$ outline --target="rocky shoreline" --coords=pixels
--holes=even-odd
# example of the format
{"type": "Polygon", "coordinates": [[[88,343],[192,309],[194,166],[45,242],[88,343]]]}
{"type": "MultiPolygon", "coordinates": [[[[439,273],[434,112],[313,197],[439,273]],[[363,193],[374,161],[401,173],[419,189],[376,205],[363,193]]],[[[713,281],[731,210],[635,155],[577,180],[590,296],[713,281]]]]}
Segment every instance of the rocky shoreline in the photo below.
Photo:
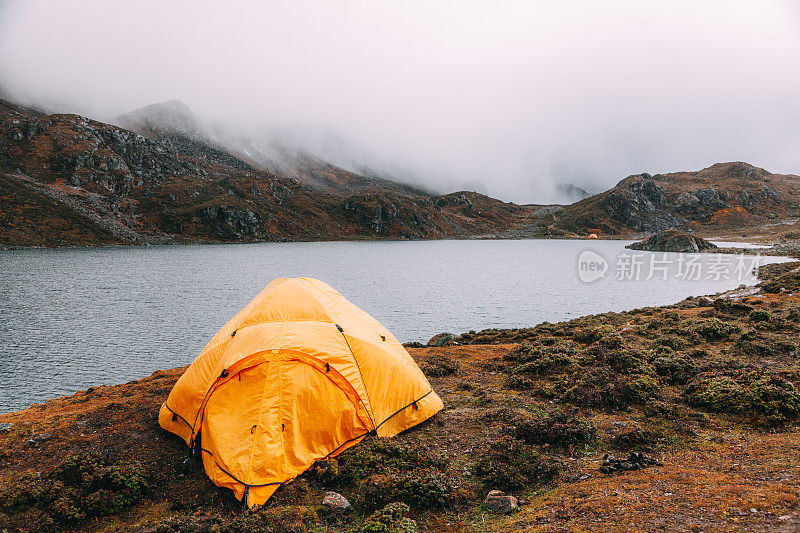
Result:
{"type": "Polygon", "coordinates": [[[0,531],[39,531],[240,532],[253,531],[546,531],[638,528],[642,529],[790,531],[800,527],[800,276],[800,262],[764,266],[760,288],[686,300],[673,305],[583,317],[566,322],[509,330],[487,330],[439,338],[436,346],[408,348],[447,406],[436,418],[393,439],[368,440],[335,459],[321,463],[281,489],[265,507],[246,513],[228,491],[213,486],[196,458],[188,456],[184,444],[158,427],[156,410],[184,369],[159,371],[147,378],[118,386],[96,387],[0,417],[0,531]]]}

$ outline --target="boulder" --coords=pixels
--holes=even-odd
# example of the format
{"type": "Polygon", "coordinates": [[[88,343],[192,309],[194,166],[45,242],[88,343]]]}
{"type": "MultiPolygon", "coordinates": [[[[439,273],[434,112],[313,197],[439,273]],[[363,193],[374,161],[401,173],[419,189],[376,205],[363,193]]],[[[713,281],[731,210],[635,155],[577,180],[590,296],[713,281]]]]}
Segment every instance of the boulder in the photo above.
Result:
{"type": "Polygon", "coordinates": [[[454,340],[456,337],[453,333],[444,332],[434,336],[427,342],[427,346],[432,347],[437,347],[444,346],[454,340]]]}
{"type": "Polygon", "coordinates": [[[699,298],[698,303],[699,307],[713,307],[716,305],[715,304],[714,300],[706,296],[704,296],[699,298]]]}
{"type": "Polygon", "coordinates": [[[633,243],[625,247],[636,250],[642,250],[660,252],[671,252],[696,253],[717,248],[717,246],[706,240],[674,229],[662,231],[652,235],[641,242],[633,243]]]}
{"type": "Polygon", "coordinates": [[[485,502],[485,504],[489,510],[501,514],[510,514],[519,508],[518,499],[511,495],[507,495],[501,491],[497,490],[493,490],[488,493],[485,502]]]}
{"type": "Polygon", "coordinates": [[[331,513],[344,514],[351,510],[351,504],[344,496],[335,492],[329,491],[326,492],[322,502],[323,509],[331,513]]]}

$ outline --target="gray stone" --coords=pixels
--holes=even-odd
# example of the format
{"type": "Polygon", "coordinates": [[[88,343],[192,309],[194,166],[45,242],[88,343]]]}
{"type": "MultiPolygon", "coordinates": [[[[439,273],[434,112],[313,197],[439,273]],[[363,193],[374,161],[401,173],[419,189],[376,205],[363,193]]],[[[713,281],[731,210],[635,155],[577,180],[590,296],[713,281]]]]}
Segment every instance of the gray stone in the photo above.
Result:
{"type": "Polygon", "coordinates": [[[652,235],[643,241],[627,245],[627,249],[661,252],[696,253],[717,248],[717,246],[707,240],[691,235],[687,233],[672,229],[659,232],[652,235]]]}
{"type": "Polygon", "coordinates": [[[491,490],[486,497],[485,504],[488,509],[496,513],[503,514],[510,514],[519,508],[518,499],[511,495],[507,495],[501,491],[497,490],[491,490]]]}
{"type": "Polygon", "coordinates": [[[325,493],[322,503],[323,509],[332,513],[345,514],[351,510],[351,504],[342,494],[330,491],[325,493]]]}

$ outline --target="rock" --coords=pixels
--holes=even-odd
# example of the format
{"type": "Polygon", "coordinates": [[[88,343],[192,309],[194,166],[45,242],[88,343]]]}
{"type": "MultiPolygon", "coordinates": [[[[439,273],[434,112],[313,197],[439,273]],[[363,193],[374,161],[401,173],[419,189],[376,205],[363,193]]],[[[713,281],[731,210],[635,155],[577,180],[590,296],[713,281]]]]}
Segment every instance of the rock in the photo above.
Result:
{"type": "Polygon", "coordinates": [[[247,237],[251,238],[260,236],[262,232],[261,226],[262,218],[259,214],[248,209],[228,207],[224,206],[210,206],[199,210],[198,214],[201,219],[213,227],[218,235],[224,238],[240,238],[247,237]]]}
{"type": "Polygon", "coordinates": [[[331,513],[344,514],[351,510],[351,504],[342,494],[330,491],[325,493],[322,503],[323,509],[331,513]]]}
{"type": "Polygon", "coordinates": [[[613,218],[622,222],[634,231],[650,232],[668,228],[680,224],[680,220],[664,209],[669,203],[662,189],[653,181],[642,175],[631,177],[610,191],[607,197],[607,203],[606,210],[613,218]]]}
{"type": "Polygon", "coordinates": [[[706,240],[674,229],[659,232],[640,242],[627,245],[626,248],[637,250],[664,252],[695,253],[717,248],[717,246],[706,240]]]}
{"type": "Polygon", "coordinates": [[[485,502],[487,508],[492,511],[501,514],[509,514],[516,510],[519,507],[517,498],[511,495],[507,495],[501,491],[497,490],[493,490],[488,493],[485,502]]]}
{"type": "Polygon", "coordinates": [[[456,337],[453,333],[444,332],[434,336],[427,342],[427,346],[432,347],[437,347],[444,346],[455,339],[456,337]]]}
{"type": "Polygon", "coordinates": [[[699,297],[698,304],[700,307],[714,307],[714,300],[708,297],[705,296],[700,298],[699,297]]]}
{"type": "Polygon", "coordinates": [[[13,424],[11,423],[0,423],[0,432],[5,432],[10,431],[13,426],[13,424]]]}
{"type": "Polygon", "coordinates": [[[601,473],[608,474],[621,471],[632,471],[654,466],[662,466],[662,463],[650,457],[643,453],[635,452],[631,452],[626,459],[618,459],[612,455],[608,454],[604,455],[602,465],[599,469],[601,473]]]}

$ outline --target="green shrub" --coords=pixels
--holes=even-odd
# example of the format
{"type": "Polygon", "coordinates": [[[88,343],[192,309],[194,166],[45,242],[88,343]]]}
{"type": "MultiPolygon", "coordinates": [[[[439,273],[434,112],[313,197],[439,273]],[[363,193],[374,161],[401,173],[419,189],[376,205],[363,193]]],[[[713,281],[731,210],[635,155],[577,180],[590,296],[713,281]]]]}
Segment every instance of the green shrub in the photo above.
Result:
{"type": "Polygon", "coordinates": [[[653,398],[658,388],[658,381],[648,374],[637,374],[623,375],[606,368],[594,368],[586,371],[577,376],[573,385],[565,392],[564,399],[577,405],[592,407],[620,408],[636,404],[642,404],[653,398]]]}
{"type": "Polygon", "coordinates": [[[757,322],[764,321],[768,321],[771,317],[770,313],[766,311],[760,310],[754,310],[749,315],[749,320],[757,322]]]}
{"type": "Polygon", "coordinates": [[[406,517],[410,509],[408,505],[400,502],[393,502],[372,514],[365,522],[360,529],[361,533],[416,533],[420,530],[414,521],[406,517]]]}
{"type": "Polygon", "coordinates": [[[337,457],[338,467],[336,474],[331,473],[328,478],[332,484],[348,484],[358,482],[370,476],[378,474],[385,474],[394,475],[401,472],[424,468],[445,469],[450,460],[444,454],[432,452],[422,447],[412,446],[402,443],[395,439],[379,439],[375,438],[364,442],[360,445],[346,451],[337,457]]]}
{"type": "Polygon", "coordinates": [[[576,363],[574,359],[565,353],[548,349],[540,353],[540,358],[521,364],[514,369],[514,373],[530,374],[539,375],[567,372],[576,369],[576,363]]]}
{"type": "Polygon", "coordinates": [[[529,342],[523,342],[510,352],[504,356],[505,360],[521,362],[525,362],[530,361],[539,357],[541,348],[538,346],[529,342]]]}
{"type": "Polygon", "coordinates": [[[625,450],[641,450],[650,451],[663,439],[662,435],[638,427],[619,434],[612,437],[610,442],[612,447],[625,450]]]}
{"type": "Polygon", "coordinates": [[[540,454],[531,446],[511,436],[507,435],[490,444],[489,448],[483,455],[475,467],[475,473],[482,478],[484,485],[488,488],[506,490],[516,490],[533,483],[545,483],[554,478],[558,471],[555,465],[548,459],[540,454]]]}
{"type": "Polygon", "coordinates": [[[590,344],[596,342],[601,337],[601,332],[596,328],[582,328],[575,331],[573,337],[575,341],[580,342],[584,344],[590,344]]]}
{"type": "Polygon", "coordinates": [[[507,377],[505,381],[505,386],[510,389],[517,390],[528,390],[532,388],[533,382],[530,378],[520,375],[512,374],[507,377]]]}
{"type": "Polygon", "coordinates": [[[737,377],[726,376],[697,379],[689,383],[686,390],[686,397],[689,404],[698,407],[702,407],[712,411],[744,414],[759,418],[768,425],[780,425],[789,420],[796,419],[800,413],[800,394],[792,383],[777,375],[766,373],[751,372],[737,377]]]}
{"type": "Polygon", "coordinates": [[[681,318],[681,314],[676,311],[666,311],[661,314],[661,318],[664,319],[674,321],[679,321],[681,318]]]}
{"type": "Polygon", "coordinates": [[[442,354],[433,354],[420,365],[421,368],[426,375],[435,377],[454,374],[458,372],[460,368],[459,362],[442,354]]]}
{"type": "Polygon", "coordinates": [[[689,342],[681,336],[670,334],[671,335],[666,335],[656,340],[656,344],[659,346],[664,346],[670,348],[674,350],[681,350],[685,349],[689,346],[689,342]]]}
{"type": "Polygon", "coordinates": [[[534,417],[518,421],[516,425],[515,436],[519,439],[529,444],[548,444],[566,447],[592,444],[596,439],[596,428],[590,420],[572,415],[564,411],[558,411],[543,417],[534,417]]]}
{"type": "Polygon", "coordinates": [[[741,329],[737,326],[732,324],[728,324],[717,318],[709,318],[711,319],[700,320],[695,323],[695,331],[703,338],[710,341],[719,341],[728,339],[734,334],[740,333],[741,329]]]}
{"type": "Polygon", "coordinates": [[[768,293],[779,293],[783,288],[790,292],[796,292],[800,291],[800,271],[791,271],[762,283],[763,290],[768,293]]]}
{"type": "Polygon", "coordinates": [[[621,347],[624,342],[623,338],[620,333],[612,328],[608,327],[605,333],[601,336],[597,342],[604,348],[608,349],[617,348],[621,347]]]}
{"type": "Polygon", "coordinates": [[[256,511],[240,514],[227,522],[211,528],[196,528],[186,524],[177,524],[173,531],[213,531],[217,533],[304,533],[317,524],[318,518],[314,510],[307,506],[293,506],[279,507],[263,506],[256,511]]]}
{"type": "Polygon", "coordinates": [[[655,369],[656,373],[665,378],[666,381],[673,384],[684,384],[696,375],[699,370],[697,364],[690,358],[682,354],[669,354],[671,355],[661,356],[653,360],[652,364],[655,369]]]}
{"type": "Polygon", "coordinates": [[[358,503],[365,508],[370,510],[379,508],[392,501],[401,501],[418,510],[432,510],[443,509],[447,507],[458,498],[458,488],[447,474],[436,469],[428,468],[402,472],[396,472],[390,475],[384,474],[372,475],[361,482],[360,486],[358,503]]]}
{"type": "Polygon", "coordinates": [[[766,344],[762,343],[739,339],[736,343],[736,351],[740,354],[750,356],[757,356],[764,357],[772,354],[772,348],[766,344]]]}
{"type": "Polygon", "coordinates": [[[746,315],[752,311],[753,307],[744,303],[721,298],[714,301],[714,308],[721,312],[728,314],[741,315],[746,315]]]}
{"type": "Polygon", "coordinates": [[[149,476],[139,464],[134,462],[113,462],[98,452],[90,451],[67,458],[49,474],[23,478],[11,491],[0,495],[0,510],[10,514],[36,508],[44,511],[55,523],[64,525],[78,522],[87,518],[104,516],[116,513],[140,501],[147,490],[149,476]]]}
{"type": "Polygon", "coordinates": [[[619,348],[617,349],[608,349],[602,350],[601,361],[605,363],[616,372],[624,374],[639,373],[646,373],[653,370],[649,367],[645,358],[644,354],[636,350],[628,348],[619,348]]]}

